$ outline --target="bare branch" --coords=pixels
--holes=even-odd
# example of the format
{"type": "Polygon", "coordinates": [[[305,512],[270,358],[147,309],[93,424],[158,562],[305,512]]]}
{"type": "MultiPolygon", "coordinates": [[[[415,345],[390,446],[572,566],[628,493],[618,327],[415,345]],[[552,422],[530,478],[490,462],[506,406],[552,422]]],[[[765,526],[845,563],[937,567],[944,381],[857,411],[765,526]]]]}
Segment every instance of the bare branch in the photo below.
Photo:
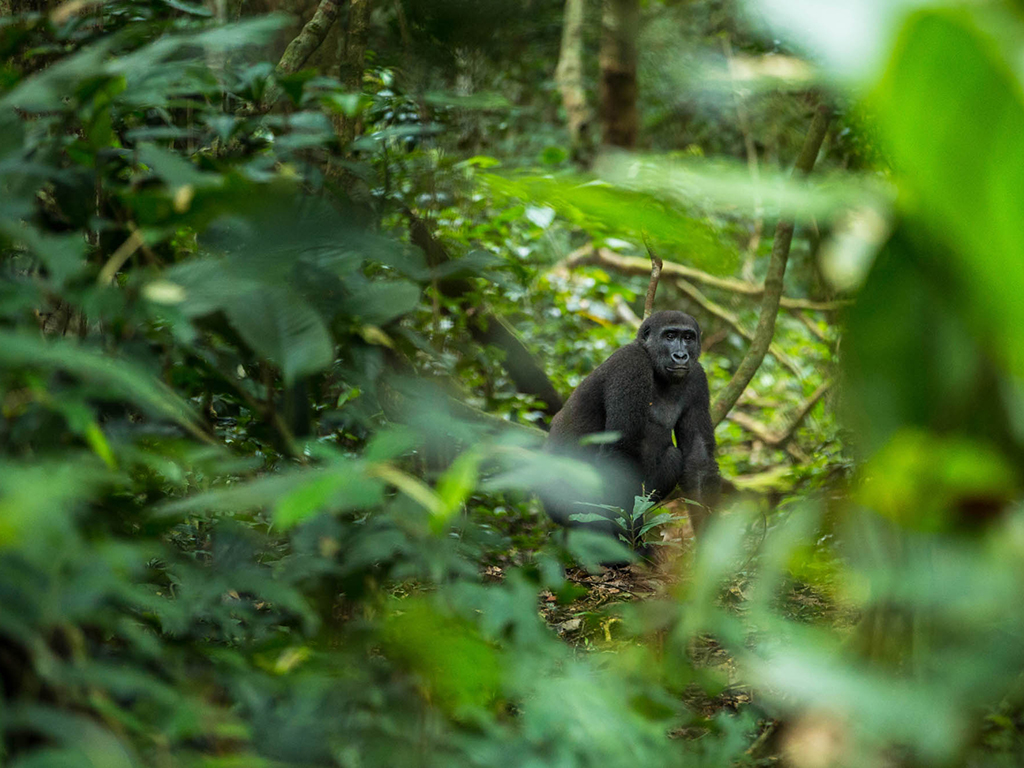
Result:
{"type": "Polygon", "coordinates": [[[830,340],[826,334],[822,331],[812,319],[807,316],[805,312],[798,310],[792,310],[792,314],[818,339],[831,348],[835,344],[834,340],[830,340]]]}
{"type": "Polygon", "coordinates": [[[662,270],[663,265],[663,261],[654,251],[645,234],[644,241],[651,263],[650,280],[645,301],[644,314],[644,318],[648,317],[652,314],[655,296],[662,270]]]}
{"type": "MultiPolygon", "coordinates": [[[[621,255],[607,248],[595,249],[591,243],[571,252],[559,265],[568,269],[587,264],[598,266],[629,275],[647,275],[650,271],[650,262],[646,259],[621,255]]],[[[733,278],[721,277],[672,261],[663,261],[662,274],[669,277],[691,280],[716,289],[755,298],[764,296],[764,286],[733,278]]],[[[787,309],[833,312],[850,305],[853,301],[843,300],[821,302],[805,299],[780,297],[780,305],[787,309]]]]}
{"type": "Polygon", "coordinates": [[[788,427],[779,436],[780,442],[786,442],[790,440],[795,432],[802,424],[818,402],[822,399],[832,386],[832,381],[825,381],[808,397],[792,416],[788,427]]]}
{"type": "Polygon", "coordinates": [[[770,447],[784,449],[797,463],[805,463],[809,460],[807,456],[799,447],[788,441],[783,445],[773,442],[777,437],[764,426],[748,415],[740,411],[733,411],[726,415],[726,419],[736,424],[770,447]]]}

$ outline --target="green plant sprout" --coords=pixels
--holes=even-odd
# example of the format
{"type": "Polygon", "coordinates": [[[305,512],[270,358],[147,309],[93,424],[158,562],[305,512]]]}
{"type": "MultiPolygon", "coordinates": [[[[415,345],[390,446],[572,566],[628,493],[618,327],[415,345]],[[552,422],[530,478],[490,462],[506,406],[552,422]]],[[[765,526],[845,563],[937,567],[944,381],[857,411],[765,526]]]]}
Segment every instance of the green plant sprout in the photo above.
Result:
{"type": "Polygon", "coordinates": [[[586,502],[577,502],[582,506],[593,507],[613,512],[611,516],[590,512],[572,514],[569,520],[582,523],[590,523],[610,520],[623,530],[616,532],[617,538],[633,550],[641,552],[650,545],[663,546],[670,542],[649,538],[650,532],[665,525],[682,520],[686,516],[667,512],[662,512],[645,521],[645,514],[659,504],[651,499],[651,494],[635,496],[632,512],[628,512],[620,507],[586,502]]]}

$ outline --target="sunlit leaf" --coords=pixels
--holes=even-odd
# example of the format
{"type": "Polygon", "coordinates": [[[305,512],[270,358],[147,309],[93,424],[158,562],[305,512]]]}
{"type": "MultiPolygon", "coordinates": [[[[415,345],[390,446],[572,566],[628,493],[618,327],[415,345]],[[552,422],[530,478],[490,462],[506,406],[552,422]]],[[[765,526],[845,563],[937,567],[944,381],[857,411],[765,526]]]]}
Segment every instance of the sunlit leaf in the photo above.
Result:
{"type": "Polygon", "coordinates": [[[394,605],[384,629],[384,637],[390,652],[417,672],[438,698],[440,704],[457,716],[467,716],[493,702],[500,694],[503,675],[499,655],[493,647],[482,639],[472,626],[465,622],[445,616],[435,611],[425,599],[402,601],[394,605]]]}

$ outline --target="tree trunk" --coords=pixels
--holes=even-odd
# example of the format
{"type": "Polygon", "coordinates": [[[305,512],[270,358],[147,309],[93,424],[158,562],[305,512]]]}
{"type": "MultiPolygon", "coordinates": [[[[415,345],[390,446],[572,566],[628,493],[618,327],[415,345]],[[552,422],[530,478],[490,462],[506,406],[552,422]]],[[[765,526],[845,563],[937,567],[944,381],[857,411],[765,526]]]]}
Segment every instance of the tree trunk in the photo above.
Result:
{"type": "Polygon", "coordinates": [[[586,147],[586,132],[591,116],[584,85],[583,60],[584,37],[583,33],[586,4],[586,0],[566,0],[565,5],[560,54],[554,77],[560,91],[567,118],[567,125],[574,157],[578,157],[586,147]]]}
{"type": "MultiPolygon", "coordinates": [[[[715,398],[711,407],[712,422],[716,425],[722,421],[737,401],[759,367],[771,343],[783,288],[783,280],[788,259],[794,228],[794,220],[781,219],[777,226],[765,284],[759,321],[750,348],[729,383],[715,398]]],[[[830,110],[824,105],[820,105],[816,111],[793,172],[805,177],[813,167],[827,130],[830,118],[830,110]]]]}
{"type": "MultiPolygon", "coordinates": [[[[349,11],[346,32],[340,43],[339,60],[339,78],[349,91],[361,91],[364,72],[365,56],[368,41],[371,11],[371,0],[349,0],[349,11]]],[[[333,117],[335,129],[343,152],[354,139],[359,118],[338,114],[333,117]]]]}
{"type": "Polygon", "coordinates": [[[276,68],[277,74],[292,74],[301,69],[323,42],[339,13],[339,0],[321,0],[314,14],[299,33],[287,47],[276,68]]]}
{"type": "MultiPolygon", "coordinates": [[[[288,44],[275,69],[275,74],[279,76],[292,74],[300,70],[322,44],[336,21],[340,9],[338,0],[321,0],[315,12],[296,37],[288,44]]],[[[262,98],[262,109],[271,109],[281,96],[282,90],[276,82],[272,82],[262,98]]]]}
{"type": "Polygon", "coordinates": [[[639,0],[604,0],[600,57],[600,116],[602,127],[602,142],[606,145],[630,148],[635,145],[638,133],[637,88],[637,41],[639,30],[639,0]]]}

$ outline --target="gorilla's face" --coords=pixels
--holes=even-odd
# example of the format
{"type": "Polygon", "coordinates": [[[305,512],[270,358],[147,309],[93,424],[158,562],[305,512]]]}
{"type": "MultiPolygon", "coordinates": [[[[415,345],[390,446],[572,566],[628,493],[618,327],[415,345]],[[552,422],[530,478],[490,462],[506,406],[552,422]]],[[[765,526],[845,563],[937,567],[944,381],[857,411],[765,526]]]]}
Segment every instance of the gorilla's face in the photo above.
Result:
{"type": "Polygon", "coordinates": [[[639,337],[649,353],[656,374],[665,379],[677,381],[682,381],[696,363],[700,353],[700,330],[695,320],[685,313],[668,311],[654,314],[641,326],[639,337]]]}

